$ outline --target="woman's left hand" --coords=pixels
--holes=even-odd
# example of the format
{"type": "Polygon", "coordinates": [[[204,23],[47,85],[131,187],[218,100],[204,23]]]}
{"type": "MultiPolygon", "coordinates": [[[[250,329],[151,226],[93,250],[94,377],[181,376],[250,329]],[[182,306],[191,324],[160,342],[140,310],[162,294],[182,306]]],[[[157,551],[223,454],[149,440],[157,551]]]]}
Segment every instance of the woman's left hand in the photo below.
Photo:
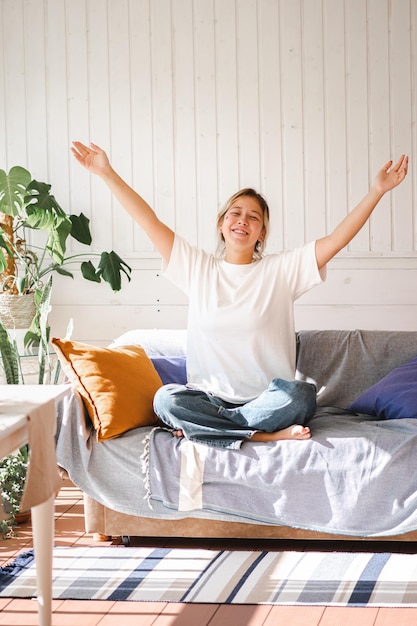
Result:
{"type": "Polygon", "coordinates": [[[381,195],[389,191],[401,183],[407,175],[408,165],[408,156],[402,155],[395,165],[392,164],[392,160],[385,164],[382,169],[378,173],[374,183],[374,187],[381,195]]]}

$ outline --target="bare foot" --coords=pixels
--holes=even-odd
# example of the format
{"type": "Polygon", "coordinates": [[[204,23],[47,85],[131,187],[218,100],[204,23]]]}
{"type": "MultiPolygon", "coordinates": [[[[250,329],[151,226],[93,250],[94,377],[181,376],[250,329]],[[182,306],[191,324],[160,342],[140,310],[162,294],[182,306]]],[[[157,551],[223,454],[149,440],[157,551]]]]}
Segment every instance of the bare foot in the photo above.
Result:
{"type": "Polygon", "coordinates": [[[293,425],[281,430],[271,433],[261,432],[257,432],[249,439],[252,441],[265,442],[283,440],[306,440],[311,438],[311,433],[309,427],[305,427],[301,425],[293,425]]]}
{"type": "Polygon", "coordinates": [[[177,430],[171,431],[173,436],[179,438],[183,437],[184,435],[183,431],[179,429],[180,430],[177,430]]]}

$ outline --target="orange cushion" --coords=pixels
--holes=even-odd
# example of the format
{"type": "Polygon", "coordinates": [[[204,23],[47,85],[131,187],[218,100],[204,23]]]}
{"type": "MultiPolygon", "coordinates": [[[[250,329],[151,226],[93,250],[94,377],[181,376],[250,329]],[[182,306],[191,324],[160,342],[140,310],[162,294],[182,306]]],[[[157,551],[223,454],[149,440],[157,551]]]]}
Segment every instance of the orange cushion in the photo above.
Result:
{"type": "Polygon", "coordinates": [[[114,438],[127,431],[136,427],[153,425],[157,419],[153,411],[153,400],[155,392],[162,386],[162,382],[151,361],[141,346],[120,346],[112,348],[97,347],[78,342],[55,338],[51,340],[64,371],[75,389],[80,393],[96,431],[98,441],[114,438]]]}

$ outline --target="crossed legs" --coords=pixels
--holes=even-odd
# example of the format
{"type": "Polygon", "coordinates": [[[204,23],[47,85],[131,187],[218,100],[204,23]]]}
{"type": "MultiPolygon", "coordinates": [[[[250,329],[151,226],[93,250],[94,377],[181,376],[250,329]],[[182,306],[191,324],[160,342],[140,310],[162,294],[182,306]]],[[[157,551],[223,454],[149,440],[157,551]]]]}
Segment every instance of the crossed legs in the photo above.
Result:
{"type": "Polygon", "coordinates": [[[184,436],[191,440],[209,445],[223,447],[238,447],[242,441],[250,439],[254,441],[274,441],[287,439],[304,440],[310,438],[310,429],[304,426],[305,420],[314,413],[316,406],[316,393],[313,385],[299,381],[287,381],[280,379],[274,379],[266,390],[256,399],[241,406],[228,403],[210,394],[181,385],[166,385],[157,391],[154,401],[154,409],[161,421],[172,429],[174,435],[179,437],[184,436]]]}

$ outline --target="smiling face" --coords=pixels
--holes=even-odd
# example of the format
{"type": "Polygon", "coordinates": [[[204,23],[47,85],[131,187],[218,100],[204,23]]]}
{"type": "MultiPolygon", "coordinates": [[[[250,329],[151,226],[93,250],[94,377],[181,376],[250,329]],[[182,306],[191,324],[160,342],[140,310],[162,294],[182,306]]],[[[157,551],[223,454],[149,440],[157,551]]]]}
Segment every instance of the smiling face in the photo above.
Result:
{"type": "Polygon", "coordinates": [[[218,227],[225,245],[225,260],[232,263],[250,263],[254,258],[254,252],[259,247],[263,248],[263,243],[266,236],[268,219],[268,208],[263,198],[253,190],[244,190],[234,195],[218,218],[218,227]]]}

